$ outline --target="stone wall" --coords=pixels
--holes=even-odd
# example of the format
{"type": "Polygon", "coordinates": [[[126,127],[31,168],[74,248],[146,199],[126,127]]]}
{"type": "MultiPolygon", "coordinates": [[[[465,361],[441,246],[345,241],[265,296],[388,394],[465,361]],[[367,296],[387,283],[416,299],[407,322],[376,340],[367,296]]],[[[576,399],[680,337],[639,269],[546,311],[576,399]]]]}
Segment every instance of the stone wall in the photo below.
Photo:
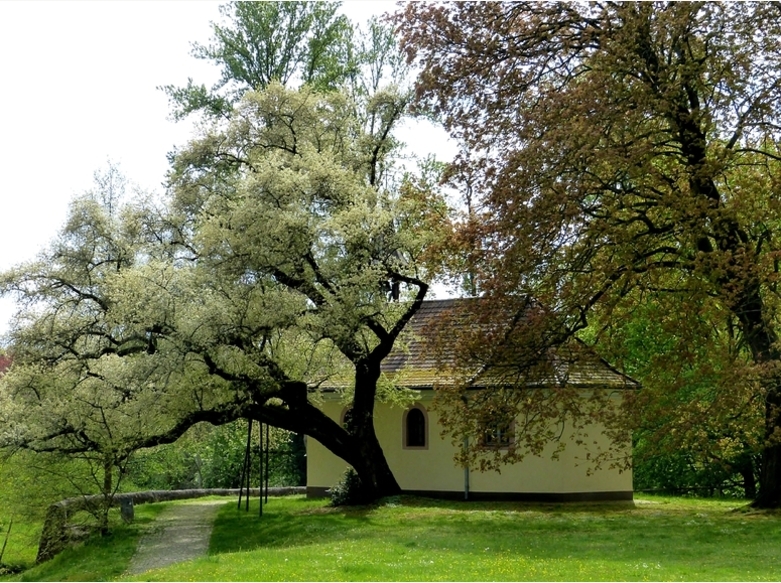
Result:
{"type": "MultiPolygon", "coordinates": [[[[69,517],[79,511],[86,510],[95,505],[104,503],[103,495],[93,495],[66,499],[51,505],[47,511],[41,536],[36,561],[40,563],[50,559],[63,550],[69,542],[67,523],[69,517]]],[[[132,501],[133,505],[148,503],[189,499],[211,496],[229,496],[238,497],[240,489],[186,489],[184,490],[154,490],[115,494],[111,500],[111,507],[120,507],[123,502],[132,501]]],[[[306,487],[279,487],[268,489],[268,496],[282,496],[306,493],[306,487]]],[[[248,494],[253,497],[261,496],[261,488],[252,488],[248,494]]]]}

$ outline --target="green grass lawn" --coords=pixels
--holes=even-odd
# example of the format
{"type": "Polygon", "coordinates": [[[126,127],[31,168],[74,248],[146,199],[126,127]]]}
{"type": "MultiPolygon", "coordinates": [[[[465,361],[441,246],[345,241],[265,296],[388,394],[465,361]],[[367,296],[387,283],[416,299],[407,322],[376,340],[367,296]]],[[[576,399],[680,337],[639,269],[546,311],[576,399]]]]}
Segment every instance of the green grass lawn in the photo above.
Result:
{"type": "MultiPolygon", "coordinates": [[[[248,513],[236,510],[235,501],[226,503],[215,523],[209,557],[144,573],[137,580],[345,580],[781,580],[781,513],[741,511],[746,502],[643,497],[634,505],[540,505],[508,503],[458,503],[407,497],[375,508],[331,509],[325,502],[295,497],[270,500],[262,518],[257,518],[257,506],[248,513]]],[[[120,531],[110,540],[68,551],[58,558],[62,567],[26,572],[24,578],[93,580],[117,578],[130,559],[120,531]],[[89,560],[90,566],[81,571],[73,567],[66,573],[62,568],[89,560]],[[109,554],[116,543],[125,548],[121,556],[109,554]],[[112,571],[99,572],[100,563],[112,563],[112,571]]]]}
{"type": "Polygon", "coordinates": [[[262,520],[227,505],[216,520],[209,557],[145,574],[142,579],[165,580],[778,580],[781,576],[781,518],[778,514],[734,512],[736,502],[643,498],[634,508],[627,505],[538,505],[503,503],[452,503],[404,497],[401,503],[362,509],[331,509],[322,502],[297,499],[271,500],[262,520]]]}

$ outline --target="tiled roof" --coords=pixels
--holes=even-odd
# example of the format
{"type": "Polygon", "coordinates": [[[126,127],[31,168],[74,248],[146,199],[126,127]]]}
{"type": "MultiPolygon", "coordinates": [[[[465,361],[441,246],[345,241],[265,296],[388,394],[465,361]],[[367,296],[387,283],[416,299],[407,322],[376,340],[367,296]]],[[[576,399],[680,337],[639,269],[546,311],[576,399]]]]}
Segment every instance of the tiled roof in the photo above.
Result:
{"type": "MultiPolygon", "coordinates": [[[[412,388],[432,388],[434,384],[455,382],[447,377],[446,369],[455,364],[458,353],[467,350],[460,342],[470,331],[491,329],[488,338],[506,338],[513,327],[520,328],[522,323],[532,317],[533,304],[527,304],[527,310],[514,320],[511,316],[495,317],[483,310],[477,311],[479,298],[425,301],[408,325],[406,338],[401,338],[394,350],[382,364],[382,372],[395,379],[397,385],[412,388]]],[[[574,340],[548,353],[548,364],[544,378],[537,378],[533,384],[540,386],[558,386],[563,384],[581,387],[599,387],[632,388],[637,386],[637,382],[617,371],[580,341],[574,340]]],[[[470,384],[476,388],[497,383],[506,384],[518,370],[511,353],[502,355],[506,362],[502,365],[475,365],[470,384]]]]}
{"type": "MultiPolygon", "coordinates": [[[[532,304],[519,318],[495,317],[483,310],[477,311],[479,299],[426,300],[409,323],[390,355],[383,361],[381,369],[397,386],[418,389],[429,389],[439,385],[456,383],[454,375],[447,373],[469,348],[461,342],[471,330],[491,331],[488,338],[505,339],[513,328],[520,329],[523,322],[531,319],[532,304]]],[[[525,381],[530,386],[557,386],[633,388],[638,386],[637,382],[617,371],[580,341],[574,340],[564,346],[548,352],[546,371],[533,382],[525,381]]],[[[505,351],[503,366],[476,365],[470,375],[461,371],[461,383],[469,377],[469,384],[476,388],[499,384],[512,384],[512,378],[519,368],[515,359],[505,351]]],[[[332,379],[322,387],[336,388],[341,384],[332,379]]],[[[479,342],[485,339],[481,334],[479,342]]]]}
{"type": "Polygon", "coordinates": [[[442,367],[455,362],[454,346],[442,345],[440,331],[449,328],[453,333],[450,337],[455,345],[456,336],[453,327],[460,328],[462,324],[458,323],[461,309],[467,300],[457,300],[449,299],[425,301],[408,324],[402,336],[396,343],[394,349],[383,362],[381,368],[383,373],[391,375],[401,374],[404,378],[406,386],[430,387],[442,367]]]}

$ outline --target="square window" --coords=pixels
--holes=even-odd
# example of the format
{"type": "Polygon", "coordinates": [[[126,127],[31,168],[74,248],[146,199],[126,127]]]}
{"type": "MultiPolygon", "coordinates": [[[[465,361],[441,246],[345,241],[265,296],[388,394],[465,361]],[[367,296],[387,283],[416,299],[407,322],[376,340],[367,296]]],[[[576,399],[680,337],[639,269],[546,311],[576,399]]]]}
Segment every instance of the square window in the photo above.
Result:
{"type": "Polygon", "coordinates": [[[512,424],[508,423],[494,423],[492,424],[484,424],[481,433],[482,446],[490,448],[498,448],[509,447],[513,439],[512,432],[512,424]]]}

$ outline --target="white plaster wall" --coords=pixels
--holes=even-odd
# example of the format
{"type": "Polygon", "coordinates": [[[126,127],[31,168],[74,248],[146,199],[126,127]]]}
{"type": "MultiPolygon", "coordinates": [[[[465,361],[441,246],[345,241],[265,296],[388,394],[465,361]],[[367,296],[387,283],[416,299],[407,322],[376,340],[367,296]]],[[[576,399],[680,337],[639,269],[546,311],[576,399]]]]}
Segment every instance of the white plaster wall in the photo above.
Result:
{"type": "MultiPolygon", "coordinates": [[[[550,458],[554,445],[549,446],[547,456],[528,456],[520,463],[503,466],[501,473],[470,471],[470,491],[492,493],[506,492],[563,494],[605,492],[628,492],[632,490],[632,470],[621,472],[604,468],[589,473],[589,464],[585,458],[586,451],[565,437],[566,448],[557,461],[550,458]]],[[[375,428],[388,462],[402,489],[450,492],[462,492],[464,487],[464,469],[455,465],[453,456],[457,446],[442,436],[437,413],[431,410],[431,392],[422,396],[420,403],[427,411],[428,423],[428,448],[423,450],[403,449],[403,409],[379,403],[375,411],[375,428]]],[[[339,481],[347,465],[312,438],[307,438],[307,457],[308,487],[331,487],[339,481]]],[[[344,406],[332,401],[323,404],[323,411],[338,423],[344,406]]],[[[590,437],[599,441],[606,447],[607,439],[596,429],[590,432],[590,437]]],[[[629,437],[626,446],[631,447],[629,437]]]]}

